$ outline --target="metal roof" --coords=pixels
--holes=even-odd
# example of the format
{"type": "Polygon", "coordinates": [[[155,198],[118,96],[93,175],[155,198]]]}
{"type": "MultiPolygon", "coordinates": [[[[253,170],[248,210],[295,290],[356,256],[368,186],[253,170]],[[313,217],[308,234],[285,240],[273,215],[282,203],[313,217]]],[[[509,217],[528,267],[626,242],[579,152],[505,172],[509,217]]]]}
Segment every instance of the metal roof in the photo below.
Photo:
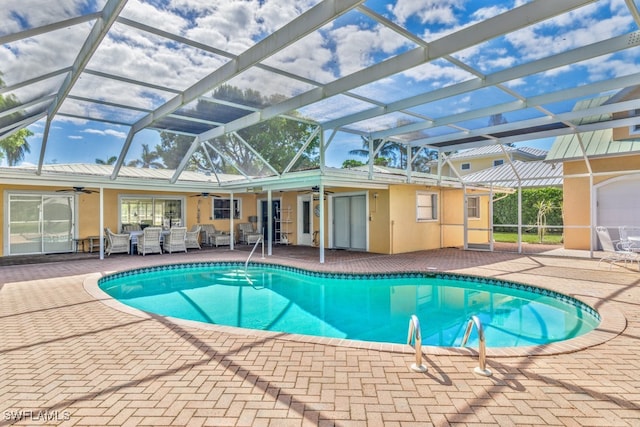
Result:
{"type": "Polygon", "coordinates": [[[542,187],[555,187],[562,186],[563,182],[563,171],[562,164],[555,165],[541,161],[529,161],[525,162],[516,160],[505,164],[462,176],[463,181],[467,184],[482,185],[495,185],[501,187],[516,188],[521,185],[523,188],[542,187]]]}
{"type": "MultiPolygon", "coordinates": [[[[640,124],[640,117],[613,118],[613,114],[634,109],[638,99],[621,99],[572,110],[576,101],[593,99],[640,84],[640,17],[637,0],[496,1],[487,6],[483,1],[412,2],[407,0],[327,0],[202,2],[198,0],[67,0],[61,3],[42,0],[4,0],[0,16],[0,139],[27,128],[36,135],[29,137],[34,177],[52,165],[89,162],[115,156],[113,166],[100,171],[112,182],[130,178],[128,165],[145,165],[145,155],[160,145],[158,131],[173,135],[172,146],[180,157],[162,173],[167,185],[192,181],[191,173],[217,178],[202,185],[223,187],[231,183],[217,176],[230,174],[250,185],[261,179],[281,178],[311,166],[301,160],[313,157],[312,168],[323,169],[331,158],[342,158],[368,140],[387,140],[407,149],[423,147],[444,152],[640,124]],[[260,125],[274,118],[309,126],[315,133],[306,141],[296,141],[296,152],[275,166],[260,125]],[[188,164],[195,155],[201,157],[197,169],[188,164]],[[320,138],[322,146],[316,149],[311,138],[320,138]],[[239,153],[252,159],[242,164],[239,153]]],[[[286,134],[277,143],[289,145],[286,134]]]]}
{"type": "Polygon", "coordinates": [[[513,154],[517,153],[525,157],[532,159],[544,159],[547,154],[547,150],[538,149],[530,147],[518,147],[504,146],[504,150],[500,145],[490,145],[466,150],[455,153],[449,156],[449,160],[457,160],[492,156],[493,157],[504,154],[505,150],[508,154],[513,154]]]}

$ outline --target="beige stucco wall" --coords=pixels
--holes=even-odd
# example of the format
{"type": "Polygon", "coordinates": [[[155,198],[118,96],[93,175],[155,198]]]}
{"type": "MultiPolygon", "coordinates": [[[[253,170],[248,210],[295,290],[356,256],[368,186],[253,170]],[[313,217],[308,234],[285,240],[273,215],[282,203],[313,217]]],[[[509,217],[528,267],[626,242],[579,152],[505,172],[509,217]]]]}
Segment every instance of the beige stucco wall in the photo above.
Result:
{"type": "MultiPolygon", "coordinates": [[[[369,252],[389,254],[433,249],[463,245],[463,192],[459,189],[445,189],[408,184],[390,185],[388,190],[369,190],[344,188],[333,192],[360,193],[366,192],[368,200],[369,252]],[[435,221],[417,222],[416,217],[416,191],[434,192],[438,194],[439,219],[435,221]]],[[[184,216],[187,228],[198,222],[198,207],[200,210],[200,223],[212,223],[218,230],[229,231],[230,225],[229,220],[211,220],[211,209],[213,198],[188,197],[193,193],[186,194],[163,192],[104,189],[104,226],[116,231],[119,227],[118,210],[119,196],[150,195],[164,197],[175,196],[184,198],[185,204],[184,216]]],[[[77,228],[79,237],[85,237],[99,234],[99,194],[78,194],[77,228]]],[[[287,217],[287,209],[290,222],[286,226],[289,232],[288,236],[292,244],[297,244],[297,200],[298,192],[284,192],[279,194],[281,205],[284,210],[283,219],[287,217]]],[[[235,194],[234,197],[242,199],[242,218],[234,220],[234,224],[248,221],[249,216],[257,215],[258,194],[235,194]]],[[[62,188],[9,185],[0,185],[0,191],[4,196],[6,191],[44,192],[49,193],[62,188]]],[[[470,227],[479,227],[488,225],[488,203],[482,201],[482,219],[470,221],[470,227]]],[[[328,204],[325,200],[325,247],[329,246],[328,204]]],[[[319,218],[313,215],[313,230],[319,230],[319,218]]],[[[0,231],[0,239],[6,244],[5,226],[0,231]]],[[[5,224],[5,211],[0,212],[0,223],[5,224]]],[[[4,245],[0,250],[0,256],[4,256],[4,245]]],[[[320,202],[313,200],[313,208],[320,202]]]]}
{"type": "MultiPolygon", "coordinates": [[[[591,205],[592,203],[589,182],[588,170],[584,161],[577,161],[565,162],[563,166],[564,180],[563,192],[564,218],[564,248],[569,249],[589,250],[591,241],[590,232],[591,205]],[[571,228],[580,226],[586,228],[571,228]]],[[[620,176],[620,171],[637,171],[640,167],[640,155],[590,159],[590,165],[594,173],[593,182],[594,186],[620,176]]]]}
{"type": "MultiPolygon", "coordinates": [[[[229,220],[215,220],[211,219],[212,212],[211,208],[212,198],[189,197],[192,193],[188,194],[168,192],[104,189],[104,226],[118,232],[119,223],[118,212],[118,200],[120,195],[132,196],[141,195],[168,197],[184,197],[185,203],[185,216],[186,226],[190,228],[193,224],[197,223],[198,202],[200,201],[200,223],[213,223],[217,230],[230,231],[230,225],[229,220]]],[[[78,194],[76,215],[77,223],[77,232],[79,237],[85,237],[99,235],[100,228],[99,197],[98,193],[78,194]]],[[[3,208],[0,214],[0,239],[3,243],[0,248],[0,256],[4,256],[7,243],[6,228],[6,216],[5,207],[7,202],[6,191],[17,191],[47,193],[53,194],[56,190],[68,189],[68,187],[45,187],[0,184],[0,192],[3,196],[3,208]]],[[[242,222],[248,222],[248,217],[256,214],[256,197],[253,193],[233,196],[242,199],[242,218],[234,220],[235,224],[242,222]]]]}

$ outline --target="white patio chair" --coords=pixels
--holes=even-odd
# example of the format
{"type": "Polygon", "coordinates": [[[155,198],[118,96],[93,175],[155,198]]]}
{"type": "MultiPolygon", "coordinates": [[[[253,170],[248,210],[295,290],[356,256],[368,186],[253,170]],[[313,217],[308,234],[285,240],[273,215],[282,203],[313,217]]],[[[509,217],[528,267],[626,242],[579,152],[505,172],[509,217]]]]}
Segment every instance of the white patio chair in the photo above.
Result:
{"type": "Polygon", "coordinates": [[[620,241],[613,241],[610,236],[608,229],[599,225],[596,229],[597,234],[604,252],[604,256],[600,259],[599,264],[603,261],[610,263],[610,267],[617,262],[624,261],[626,267],[627,262],[638,262],[638,267],[640,271],[640,256],[629,249],[628,245],[620,241]]]}
{"type": "Polygon", "coordinates": [[[239,235],[239,242],[247,244],[253,244],[257,242],[261,236],[261,233],[254,231],[252,223],[238,223],[239,235]]]}
{"type": "Polygon", "coordinates": [[[621,245],[635,252],[640,252],[640,227],[630,226],[619,226],[619,233],[621,245]]]}
{"type": "Polygon", "coordinates": [[[149,253],[162,253],[160,241],[162,231],[162,227],[146,227],[143,232],[143,233],[138,239],[137,246],[138,254],[142,254],[143,256],[149,253]]]}
{"type": "Polygon", "coordinates": [[[199,243],[201,228],[198,224],[193,225],[190,231],[186,232],[185,240],[185,244],[187,249],[201,249],[200,243],[199,243]]]}
{"type": "Polygon", "coordinates": [[[164,239],[163,251],[170,253],[181,251],[187,252],[186,241],[185,242],[187,230],[186,227],[174,227],[170,229],[169,233],[164,239]]]}
{"type": "Polygon", "coordinates": [[[130,253],[130,234],[117,234],[112,232],[109,228],[105,228],[105,232],[107,237],[107,242],[106,251],[107,257],[113,253],[130,253]]]}
{"type": "Polygon", "coordinates": [[[230,235],[229,233],[217,230],[213,224],[200,224],[204,236],[203,243],[212,246],[230,245],[230,235]]]}

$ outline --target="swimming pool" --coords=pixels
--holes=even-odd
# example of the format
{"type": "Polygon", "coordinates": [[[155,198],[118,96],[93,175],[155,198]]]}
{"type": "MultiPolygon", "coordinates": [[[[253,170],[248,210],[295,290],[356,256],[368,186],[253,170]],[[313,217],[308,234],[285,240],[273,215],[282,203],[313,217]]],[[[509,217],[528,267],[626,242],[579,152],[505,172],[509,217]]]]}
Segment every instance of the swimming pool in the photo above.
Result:
{"type": "MultiPolygon", "coordinates": [[[[483,323],[487,347],[513,347],[545,344],[575,338],[596,328],[601,320],[598,313],[587,305],[573,298],[548,290],[500,280],[452,274],[415,272],[396,274],[344,274],[316,272],[272,264],[251,264],[246,271],[242,263],[224,262],[167,265],[122,272],[101,278],[97,284],[103,291],[126,305],[159,315],[235,327],[385,343],[406,343],[408,320],[413,313],[420,319],[423,345],[450,347],[460,345],[469,316],[476,315],[483,323]]],[[[469,345],[476,345],[477,338],[475,329],[469,340],[469,345]]]]}

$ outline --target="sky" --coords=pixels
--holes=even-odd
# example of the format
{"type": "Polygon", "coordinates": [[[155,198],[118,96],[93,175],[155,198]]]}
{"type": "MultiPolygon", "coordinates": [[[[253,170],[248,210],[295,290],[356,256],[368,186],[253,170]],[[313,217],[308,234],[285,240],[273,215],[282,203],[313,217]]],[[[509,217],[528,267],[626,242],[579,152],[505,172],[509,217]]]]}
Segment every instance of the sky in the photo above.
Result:
{"type": "MultiPolygon", "coordinates": [[[[221,2],[206,0],[128,0],[121,17],[213,47],[209,52],[182,44],[117,22],[86,66],[95,73],[83,75],[70,92],[77,98],[66,100],[59,111],[72,115],[88,115],[130,124],[146,116],[144,111],[115,109],[85,102],[81,98],[95,97],[108,104],[134,104],[138,109],[153,110],[175,96],[175,92],[160,89],[184,90],[273,32],[317,4],[318,0],[250,0],[221,2]],[[98,73],[113,73],[123,78],[142,79],[148,87],[102,78],[98,73]]],[[[299,108],[300,114],[323,123],[350,113],[358,113],[372,108],[371,100],[386,104],[420,93],[457,85],[475,77],[470,71],[455,65],[458,60],[480,73],[490,74],[637,29],[624,0],[601,0],[551,19],[478,44],[453,54],[451,60],[438,59],[353,89],[354,97],[337,96],[299,108]]],[[[415,49],[416,43],[356,9],[308,35],[263,61],[263,69],[252,68],[227,82],[240,88],[259,90],[263,96],[295,96],[313,89],[311,82],[326,84],[415,49]],[[268,71],[269,67],[300,77],[296,79],[268,71]]],[[[640,54],[637,48],[506,82],[504,89],[488,88],[353,124],[353,131],[374,132],[425,117],[437,120],[453,114],[513,101],[515,96],[534,97],[544,93],[627,75],[640,70],[640,54]]],[[[371,0],[364,3],[365,7],[415,36],[431,43],[460,29],[525,4],[524,0],[487,1],[481,0],[371,0]]],[[[67,28],[5,44],[0,47],[0,71],[5,84],[10,86],[72,64],[94,21],[88,21],[67,28]]],[[[120,153],[130,127],[59,116],[53,121],[44,163],[94,162],[120,153]]],[[[2,0],[0,11],[0,37],[101,10],[106,0],[57,0],[54,7],[46,0],[2,0]]],[[[360,148],[360,136],[341,132],[332,142],[329,166],[339,166],[351,149],[360,148]]],[[[15,90],[14,95],[24,103],[54,91],[63,78],[58,76],[15,90]]],[[[37,164],[45,125],[41,120],[30,127],[34,135],[29,140],[31,151],[24,162],[37,164]]],[[[157,133],[146,131],[136,135],[127,158],[137,158],[143,143],[153,147],[159,140],[157,133]]],[[[532,107],[504,115],[509,122],[541,117],[544,113],[532,107]]],[[[553,114],[570,110],[577,99],[569,99],[544,107],[553,114]]],[[[470,130],[487,126],[487,118],[479,118],[456,124],[470,130]]],[[[446,126],[422,131],[430,137],[455,132],[459,129],[446,126]]],[[[522,144],[549,150],[551,139],[522,144]]]]}

